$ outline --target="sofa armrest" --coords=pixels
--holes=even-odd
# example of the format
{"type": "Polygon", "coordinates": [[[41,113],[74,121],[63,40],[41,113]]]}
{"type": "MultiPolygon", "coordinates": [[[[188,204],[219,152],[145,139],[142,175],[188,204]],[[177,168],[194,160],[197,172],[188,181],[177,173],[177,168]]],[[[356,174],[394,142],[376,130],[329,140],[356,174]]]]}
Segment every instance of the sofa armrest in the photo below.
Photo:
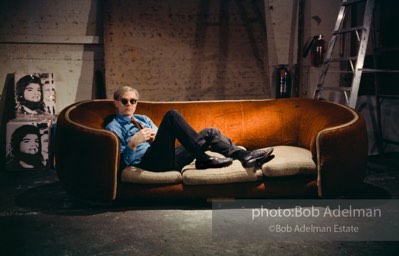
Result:
{"type": "Polygon", "coordinates": [[[347,195],[351,193],[359,190],[362,185],[364,180],[367,162],[368,142],[367,131],[364,118],[351,109],[354,115],[354,119],[346,124],[339,126],[325,129],[319,132],[316,139],[317,164],[318,174],[318,195],[325,198],[335,198],[339,196],[347,195]]]}
{"type": "Polygon", "coordinates": [[[57,121],[55,154],[56,160],[56,169],[60,182],[65,190],[80,200],[98,203],[109,203],[116,198],[117,182],[117,176],[119,167],[120,153],[119,140],[115,134],[107,130],[90,127],[74,121],[70,117],[70,113],[74,108],[74,104],[61,112],[57,121]]]}

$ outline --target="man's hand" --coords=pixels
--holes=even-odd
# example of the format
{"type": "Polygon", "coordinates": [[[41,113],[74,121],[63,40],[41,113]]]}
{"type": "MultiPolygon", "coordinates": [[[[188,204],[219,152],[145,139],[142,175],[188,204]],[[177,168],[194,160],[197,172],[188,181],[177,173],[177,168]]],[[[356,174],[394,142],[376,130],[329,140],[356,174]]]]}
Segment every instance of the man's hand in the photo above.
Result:
{"type": "Polygon", "coordinates": [[[151,143],[155,138],[155,131],[151,128],[142,128],[144,129],[140,130],[129,140],[128,145],[130,148],[134,150],[138,145],[146,141],[148,141],[151,143]]]}
{"type": "Polygon", "coordinates": [[[155,139],[156,134],[154,130],[152,128],[151,130],[150,137],[147,141],[151,144],[155,139]]]}

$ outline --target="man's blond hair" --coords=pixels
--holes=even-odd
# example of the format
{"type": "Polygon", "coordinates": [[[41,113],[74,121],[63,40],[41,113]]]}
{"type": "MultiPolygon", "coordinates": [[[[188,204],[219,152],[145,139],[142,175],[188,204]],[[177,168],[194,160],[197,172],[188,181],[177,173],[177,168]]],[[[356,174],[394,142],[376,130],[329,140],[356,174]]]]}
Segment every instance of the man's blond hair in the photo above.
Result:
{"type": "Polygon", "coordinates": [[[121,95],[122,95],[128,92],[135,92],[136,96],[137,94],[137,99],[139,98],[139,94],[138,91],[130,86],[122,86],[120,87],[115,91],[113,96],[114,98],[114,100],[120,100],[121,95]]]}

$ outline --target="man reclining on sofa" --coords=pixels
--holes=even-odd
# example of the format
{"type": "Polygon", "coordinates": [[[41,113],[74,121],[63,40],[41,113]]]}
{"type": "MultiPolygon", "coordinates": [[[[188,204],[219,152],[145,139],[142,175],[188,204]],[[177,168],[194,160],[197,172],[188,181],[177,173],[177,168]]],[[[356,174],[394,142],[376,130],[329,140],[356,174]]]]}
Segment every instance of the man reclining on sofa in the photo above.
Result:
{"type": "Polygon", "coordinates": [[[135,114],[136,107],[138,103],[139,95],[137,90],[129,86],[122,86],[114,92],[114,105],[117,107],[118,114],[105,128],[112,131],[119,137],[122,156],[122,161],[124,165],[135,166],[146,170],[158,172],[173,170],[180,170],[186,165],[196,159],[195,165],[197,169],[218,168],[225,167],[231,165],[234,159],[239,160],[245,168],[260,166],[272,158],[273,148],[260,149],[249,151],[243,149],[235,145],[230,139],[225,136],[216,128],[206,128],[198,133],[192,128],[178,111],[174,109],[168,111],[164,116],[159,127],[156,126],[150,118],[144,115],[135,114]],[[204,152],[210,150],[222,154],[226,158],[220,158],[209,156],[204,152]],[[175,142],[176,138],[182,146],[175,147],[175,142]]]}

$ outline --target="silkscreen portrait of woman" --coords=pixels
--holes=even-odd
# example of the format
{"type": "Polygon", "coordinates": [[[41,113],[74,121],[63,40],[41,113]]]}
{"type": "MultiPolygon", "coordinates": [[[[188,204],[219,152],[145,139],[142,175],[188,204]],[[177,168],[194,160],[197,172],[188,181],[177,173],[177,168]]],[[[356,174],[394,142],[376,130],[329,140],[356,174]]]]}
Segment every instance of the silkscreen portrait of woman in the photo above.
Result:
{"type": "Polygon", "coordinates": [[[13,133],[11,137],[10,147],[10,151],[7,156],[7,161],[6,166],[8,170],[29,169],[41,169],[44,167],[43,162],[41,146],[41,141],[39,128],[35,126],[31,125],[24,125],[17,128],[13,133]]]}
{"type": "Polygon", "coordinates": [[[43,101],[43,88],[42,90],[43,85],[40,78],[36,76],[32,75],[25,75],[17,81],[15,90],[16,100],[16,106],[17,114],[27,114],[34,115],[43,114],[45,111],[45,105],[43,101]]]}

